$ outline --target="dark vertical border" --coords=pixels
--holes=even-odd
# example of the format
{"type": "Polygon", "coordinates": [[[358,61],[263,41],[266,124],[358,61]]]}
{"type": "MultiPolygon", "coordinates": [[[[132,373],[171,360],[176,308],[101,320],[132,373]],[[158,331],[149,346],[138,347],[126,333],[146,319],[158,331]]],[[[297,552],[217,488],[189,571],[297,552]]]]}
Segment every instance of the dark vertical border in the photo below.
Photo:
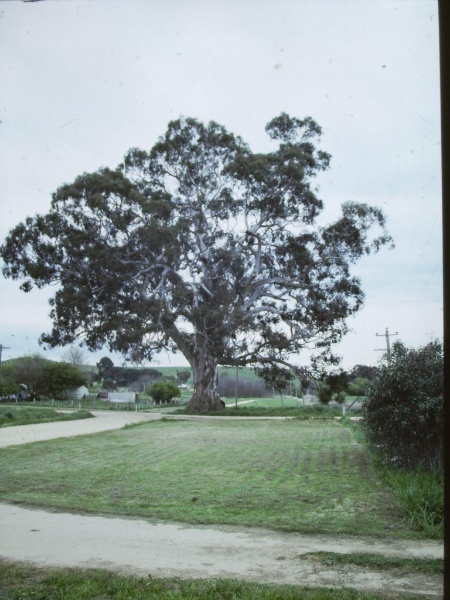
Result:
{"type": "Polygon", "coordinates": [[[450,159],[450,142],[449,135],[450,117],[449,113],[450,97],[449,85],[450,81],[450,47],[449,43],[450,23],[450,2],[446,0],[438,0],[439,14],[439,38],[440,60],[441,95],[442,181],[443,230],[444,310],[444,405],[444,431],[445,447],[444,451],[445,495],[445,509],[444,570],[444,598],[450,598],[450,510],[449,506],[450,498],[450,440],[448,430],[450,419],[450,354],[449,343],[450,339],[448,306],[450,297],[449,288],[449,266],[450,248],[449,241],[450,219],[450,171],[449,167],[450,159]]]}

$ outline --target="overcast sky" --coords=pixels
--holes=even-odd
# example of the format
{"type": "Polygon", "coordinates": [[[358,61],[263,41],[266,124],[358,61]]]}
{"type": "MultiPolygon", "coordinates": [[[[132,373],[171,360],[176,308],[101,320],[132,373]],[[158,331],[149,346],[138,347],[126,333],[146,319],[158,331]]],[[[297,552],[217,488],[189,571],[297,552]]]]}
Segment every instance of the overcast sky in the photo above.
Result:
{"type": "MultiPolygon", "coordinates": [[[[419,346],[443,335],[440,107],[438,31],[438,9],[436,0],[148,0],[49,1],[0,3],[0,140],[0,241],[20,220],[48,210],[52,192],[81,173],[94,171],[103,166],[116,167],[130,147],[149,149],[165,131],[168,122],[182,115],[217,121],[249,143],[254,152],[271,149],[263,126],[283,111],[300,118],[310,115],[323,127],[322,148],[332,154],[331,168],[317,177],[327,220],[337,216],[342,201],[353,200],[381,206],[388,217],[388,227],[397,247],[363,259],[353,272],[361,277],[366,296],[364,309],[349,321],[352,330],[337,348],[346,369],[358,364],[376,365],[385,346],[385,327],[409,346],[419,346]]],[[[36,338],[50,328],[48,299],[52,290],[20,292],[18,283],[0,278],[0,339],[4,360],[40,350],[36,338]]],[[[186,365],[182,358],[162,354],[159,365],[186,365]]],[[[66,348],[44,353],[51,358],[63,358],[66,348]]],[[[107,352],[86,355],[92,365],[107,352]]],[[[111,355],[116,365],[122,359],[111,355]]]]}

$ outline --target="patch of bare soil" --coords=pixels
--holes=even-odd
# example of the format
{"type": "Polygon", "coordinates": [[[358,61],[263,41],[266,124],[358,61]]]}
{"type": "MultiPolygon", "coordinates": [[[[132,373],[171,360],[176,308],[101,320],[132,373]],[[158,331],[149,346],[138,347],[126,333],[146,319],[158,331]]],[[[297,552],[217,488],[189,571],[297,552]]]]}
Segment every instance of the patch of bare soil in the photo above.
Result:
{"type": "Polygon", "coordinates": [[[326,565],[305,555],[310,552],[325,551],[344,553],[367,552],[399,557],[443,558],[443,545],[437,541],[385,540],[321,535],[313,536],[250,528],[195,526],[173,523],[150,523],[144,520],[58,513],[0,504],[1,557],[8,560],[29,562],[42,566],[102,568],[144,576],[196,578],[224,577],[269,582],[314,586],[345,587],[368,591],[396,593],[407,592],[434,598],[443,598],[443,582],[441,576],[416,574],[405,575],[394,571],[372,571],[358,567],[326,565]]]}

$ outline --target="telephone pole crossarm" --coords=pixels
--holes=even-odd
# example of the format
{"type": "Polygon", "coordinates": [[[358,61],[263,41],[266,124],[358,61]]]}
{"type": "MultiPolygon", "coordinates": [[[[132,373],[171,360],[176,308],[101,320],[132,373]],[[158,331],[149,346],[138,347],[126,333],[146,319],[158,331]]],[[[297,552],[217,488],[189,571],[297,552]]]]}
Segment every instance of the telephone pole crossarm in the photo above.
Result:
{"type": "Polygon", "coordinates": [[[0,345],[0,367],[1,365],[2,355],[2,351],[5,349],[10,349],[10,347],[7,347],[1,344],[0,345]]]}
{"type": "MultiPolygon", "coordinates": [[[[386,328],[386,330],[384,334],[376,334],[377,337],[385,337],[386,339],[386,354],[388,363],[389,365],[391,360],[391,356],[390,337],[394,336],[399,335],[398,332],[397,332],[390,334],[388,328],[386,328]]],[[[384,351],[384,349],[375,349],[375,351],[384,351]]]]}

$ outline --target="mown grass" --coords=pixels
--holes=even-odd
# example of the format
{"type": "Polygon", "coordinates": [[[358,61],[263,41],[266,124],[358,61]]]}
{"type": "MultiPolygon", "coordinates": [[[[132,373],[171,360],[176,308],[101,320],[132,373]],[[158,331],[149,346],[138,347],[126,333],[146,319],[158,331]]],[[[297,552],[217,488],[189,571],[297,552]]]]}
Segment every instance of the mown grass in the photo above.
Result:
{"type": "Polygon", "coordinates": [[[355,439],[352,430],[335,421],[298,420],[278,421],[167,421],[147,422],[138,427],[89,436],[41,442],[0,450],[2,469],[0,496],[1,500],[63,510],[126,515],[181,522],[266,527],[281,530],[316,533],[419,537],[419,533],[402,519],[399,504],[377,477],[366,452],[355,439]]]}
{"type": "Polygon", "coordinates": [[[45,423],[56,421],[63,421],[88,418],[93,416],[87,411],[79,411],[68,413],[58,413],[55,409],[40,407],[32,407],[22,406],[18,407],[6,406],[0,406],[0,427],[45,423]]]}
{"type": "Polygon", "coordinates": [[[300,555],[298,559],[314,559],[318,560],[325,565],[352,565],[368,569],[384,571],[389,570],[395,570],[398,576],[407,575],[414,573],[418,573],[434,575],[441,575],[444,571],[443,559],[411,558],[406,558],[386,556],[381,554],[367,553],[340,553],[320,551],[300,555]]]}
{"type": "MultiPolygon", "coordinates": [[[[213,412],[214,416],[259,417],[272,417],[276,416],[291,417],[299,419],[317,418],[326,419],[332,419],[342,416],[342,408],[338,406],[323,406],[318,404],[302,406],[295,400],[289,401],[283,406],[280,405],[279,401],[275,402],[271,399],[259,399],[251,400],[252,404],[241,405],[236,407],[229,400],[226,408],[218,411],[213,412]]],[[[357,416],[361,414],[359,409],[347,411],[347,416],[357,416]]],[[[185,414],[186,410],[182,407],[173,412],[177,414],[185,414]]],[[[208,415],[212,413],[199,413],[198,414],[208,415]]]]}
{"type": "Polygon", "coordinates": [[[48,568],[44,569],[26,565],[13,564],[0,560],[0,579],[2,583],[1,600],[107,600],[279,600],[388,600],[392,599],[415,600],[421,597],[405,594],[376,594],[347,589],[308,588],[295,585],[273,585],[227,579],[199,579],[185,580],[177,578],[156,579],[151,577],[140,577],[123,575],[103,570],[88,570],[48,568]]]}

